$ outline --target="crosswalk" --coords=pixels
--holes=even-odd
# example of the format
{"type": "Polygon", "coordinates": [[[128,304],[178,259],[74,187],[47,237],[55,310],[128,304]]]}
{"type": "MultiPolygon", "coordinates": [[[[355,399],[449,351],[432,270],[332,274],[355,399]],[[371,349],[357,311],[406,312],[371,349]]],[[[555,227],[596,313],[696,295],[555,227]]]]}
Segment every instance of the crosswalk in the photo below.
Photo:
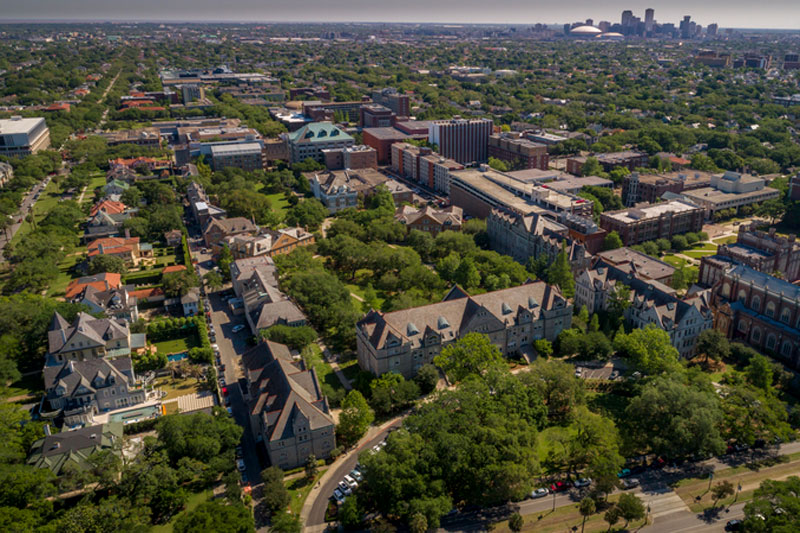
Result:
{"type": "Polygon", "coordinates": [[[690,512],[690,510],[683,500],[672,490],[666,489],[663,493],[653,494],[652,490],[647,493],[637,492],[636,494],[649,508],[651,518],[656,518],[679,512],[690,512]]]}

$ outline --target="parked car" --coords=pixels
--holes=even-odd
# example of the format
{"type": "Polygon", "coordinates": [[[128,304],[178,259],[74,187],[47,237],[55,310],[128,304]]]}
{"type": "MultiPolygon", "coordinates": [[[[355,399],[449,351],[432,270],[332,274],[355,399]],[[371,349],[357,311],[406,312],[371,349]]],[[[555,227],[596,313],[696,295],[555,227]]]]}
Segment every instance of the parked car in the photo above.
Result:
{"type": "Polygon", "coordinates": [[[358,486],[358,484],[356,480],[348,474],[344,476],[344,480],[347,485],[352,489],[356,489],[358,486]]]}
{"type": "Polygon", "coordinates": [[[344,494],[338,489],[338,488],[334,490],[332,497],[336,502],[340,504],[344,502],[345,498],[344,494]]]}
{"type": "Polygon", "coordinates": [[[591,478],[583,478],[576,480],[573,484],[575,488],[581,488],[588,487],[592,482],[591,478]]]}
{"type": "Polygon", "coordinates": [[[226,396],[228,395],[228,391],[227,387],[224,386],[223,385],[221,390],[223,395],[226,396]]]}
{"type": "Polygon", "coordinates": [[[236,458],[241,458],[243,455],[243,449],[241,445],[239,445],[235,447],[236,458]]]}
{"type": "Polygon", "coordinates": [[[570,488],[570,483],[565,481],[558,481],[551,484],[549,490],[552,492],[556,492],[556,493],[565,491],[570,488]]]}
{"type": "Polygon", "coordinates": [[[626,478],[622,480],[622,486],[623,490],[627,490],[639,486],[640,484],[639,480],[635,478],[626,478]]]}
{"type": "Polygon", "coordinates": [[[242,458],[238,459],[237,460],[236,465],[237,463],[237,469],[240,471],[244,471],[246,468],[245,463],[242,458]]]}
{"type": "Polygon", "coordinates": [[[728,521],[725,526],[725,531],[730,532],[737,532],[743,530],[743,522],[737,519],[733,519],[728,521]]]}
{"type": "Polygon", "coordinates": [[[338,489],[346,496],[348,496],[352,494],[352,490],[344,481],[340,481],[338,485],[338,489]]]}
{"type": "Polygon", "coordinates": [[[215,343],[213,343],[212,345],[211,343],[211,348],[216,352],[220,351],[219,350],[219,346],[215,343]]]}
{"type": "Polygon", "coordinates": [[[547,496],[550,492],[548,489],[543,487],[544,488],[538,488],[532,491],[531,496],[531,498],[537,499],[540,498],[547,496]]]}
{"type": "Polygon", "coordinates": [[[624,468],[617,474],[618,478],[623,478],[627,477],[631,475],[631,470],[627,468],[624,468]]]}
{"type": "Polygon", "coordinates": [[[223,387],[225,387],[226,384],[225,379],[224,377],[220,377],[219,380],[219,385],[223,387]]]}
{"type": "Polygon", "coordinates": [[[233,327],[232,330],[233,333],[237,333],[245,329],[245,325],[241,324],[240,324],[233,327]]]}
{"type": "Polygon", "coordinates": [[[228,413],[228,414],[232,416],[233,414],[232,408],[231,407],[227,407],[226,409],[228,413]]]}
{"type": "Polygon", "coordinates": [[[356,481],[360,482],[363,480],[363,476],[361,472],[357,469],[353,469],[350,473],[350,477],[351,475],[356,481]]]}

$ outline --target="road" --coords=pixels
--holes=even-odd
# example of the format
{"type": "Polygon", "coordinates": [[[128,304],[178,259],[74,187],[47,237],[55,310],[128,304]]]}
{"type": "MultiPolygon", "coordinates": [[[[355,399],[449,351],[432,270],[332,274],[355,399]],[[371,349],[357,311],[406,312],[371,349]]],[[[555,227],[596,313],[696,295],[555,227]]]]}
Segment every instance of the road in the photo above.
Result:
{"type": "MultiPolygon", "coordinates": [[[[320,482],[320,487],[312,490],[308,497],[308,501],[312,502],[308,516],[304,518],[304,532],[324,531],[326,525],[325,516],[329,500],[338,484],[358,463],[359,454],[371,448],[386,438],[391,428],[398,427],[403,422],[399,419],[382,427],[378,433],[364,442],[353,451],[348,452],[347,456],[335,462],[323,476],[320,482]]],[[[305,511],[309,504],[307,503],[303,510],[305,511]]]]}
{"type": "MultiPolygon", "coordinates": [[[[17,214],[14,215],[15,220],[19,221],[24,219],[29,213],[36,201],[33,197],[38,193],[43,192],[52,177],[48,176],[42,181],[35,185],[24,198],[17,214]]],[[[21,226],[22,222],[14,222],[8,229],[8,231],[0,232],[0,262],[5,260],[3,253],[6,245],[14,236],[21,226]]]]}

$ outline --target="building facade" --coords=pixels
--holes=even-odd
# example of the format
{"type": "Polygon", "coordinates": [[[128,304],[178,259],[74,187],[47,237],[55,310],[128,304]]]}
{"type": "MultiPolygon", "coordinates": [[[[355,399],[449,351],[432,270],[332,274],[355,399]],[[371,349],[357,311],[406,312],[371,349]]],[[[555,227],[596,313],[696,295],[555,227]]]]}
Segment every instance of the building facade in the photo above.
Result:
{"type": "Polygon", "coordinates": [[[454,160],[462,164],[475,163],[482,163],[488,161],[488,151],[489,137],[493,132],[493,121],[488,119],[477,119],[471,120],[459,119],[434,121],[430,125],[429,129],[428,142],[438,145],[438,151],[443,157],[454,160]]]}
{"type": "Polygon", "coordinates": [[[321,163],[325,161],[322,150],[346,148],[355,144],[354,138],[330,122],[316,122],[307,124],[295,131],[285,135],[288,143],[291,163],[298,163],[310,158],[321,163]]]}
{"type": "Polygon", "coordinates": [[[629,246],[661,238],[669,239],[674,235],[689,232],[697,232],[702,230],[705,213],[703,208],[685,200],[673,200],[666,202],[616,211],[601,213],[600,226],[609,232],[617,231],[625,245],[629,246]]]}
{"type": "Polygon", "coordinates": [[[522,169],[535,169],[548,170],[549,158],[546,145],[533,142],[524,138],[521,134],[504,133],[489,136],[488,156],[502,160],[510,164],[513,168],[522,169]]]}
{"type": "Polygon", "coordinates": [[[396,372],[408,378],[413,377],[422,365],[431,363],[444,347],[471,332],[486,334],[505,356],[531,351],[531,343],[538,339],[554,340],[561,331],[571,326],[572,306],[555,287],[538,280],[521,286],[483,294],[473,297],[455,286],[440,303],[388,313],[372,310],[356,326],[358,362],[363,370],[379,376],[387,372],[396,372]]]}
{"type": "Polygon", "coordinates": [[[50,133],[44,118],[23,118],[19,116],[13,116],[8,119],[0,119],[0,155],[11,157],[23,157],[47,149],[50,145],[50,133]]]}

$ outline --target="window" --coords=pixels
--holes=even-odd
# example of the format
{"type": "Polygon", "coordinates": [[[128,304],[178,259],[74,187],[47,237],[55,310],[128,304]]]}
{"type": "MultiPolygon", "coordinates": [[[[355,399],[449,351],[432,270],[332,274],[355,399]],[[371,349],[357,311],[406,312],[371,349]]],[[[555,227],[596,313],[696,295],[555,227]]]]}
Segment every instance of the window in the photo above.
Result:
{"type": "Polygon", "coordinates": [[[776,338],[774,334],[769,334],[767,338],[766,344],[766,348],[772,350],[775,348],[776,344],[776,338]]]}
{"type": "Polygon", "coordinates": [[[752,341],[757,342],[759,342],[761,338],[761,332],[759,328],[755,328],[753,331],[752,336],[752,341]]]}
{"type": "Polygon", "coordinates": [[[740,303],[744,305],[746,303],[747,295],[746,291],[744,289],[740,290],[738,294],[738,298],[737,298],[740,303]]]}
{"type": "Polygon", "coordinates": [[[787,340],[788,341],[784,341],[781,347],[781,354],[788,357],[792,355],[792,347],[791,342],[787,340]]]}
{"type": "Polygon", "coordinates": [[[753,296],[752,300],[751,301],[751,308],[756,311],[760,311],[760,297],[758,296],[753,296]]]}
{"type": "Polygon", "coordinates": [[[746,321],[740,320],[738,323],[737,327],[738,331],[742,332],[743,333],[747,332],[748,328],[748,324],[746,321]]]}
{"type": "Polygon", "coordinates": [[[775,314],[775,306],[773,302],[769,302],[766,307],[765,314],[768,317],[773,318],[775,314]]]}
{"type": "Polygon", "coordinates": [[[791,313],[789,309],[790,308],[784,308],[781,313],[781,322],[783,322],[787,324],[789,324],[791,319],[791,313]]]}

